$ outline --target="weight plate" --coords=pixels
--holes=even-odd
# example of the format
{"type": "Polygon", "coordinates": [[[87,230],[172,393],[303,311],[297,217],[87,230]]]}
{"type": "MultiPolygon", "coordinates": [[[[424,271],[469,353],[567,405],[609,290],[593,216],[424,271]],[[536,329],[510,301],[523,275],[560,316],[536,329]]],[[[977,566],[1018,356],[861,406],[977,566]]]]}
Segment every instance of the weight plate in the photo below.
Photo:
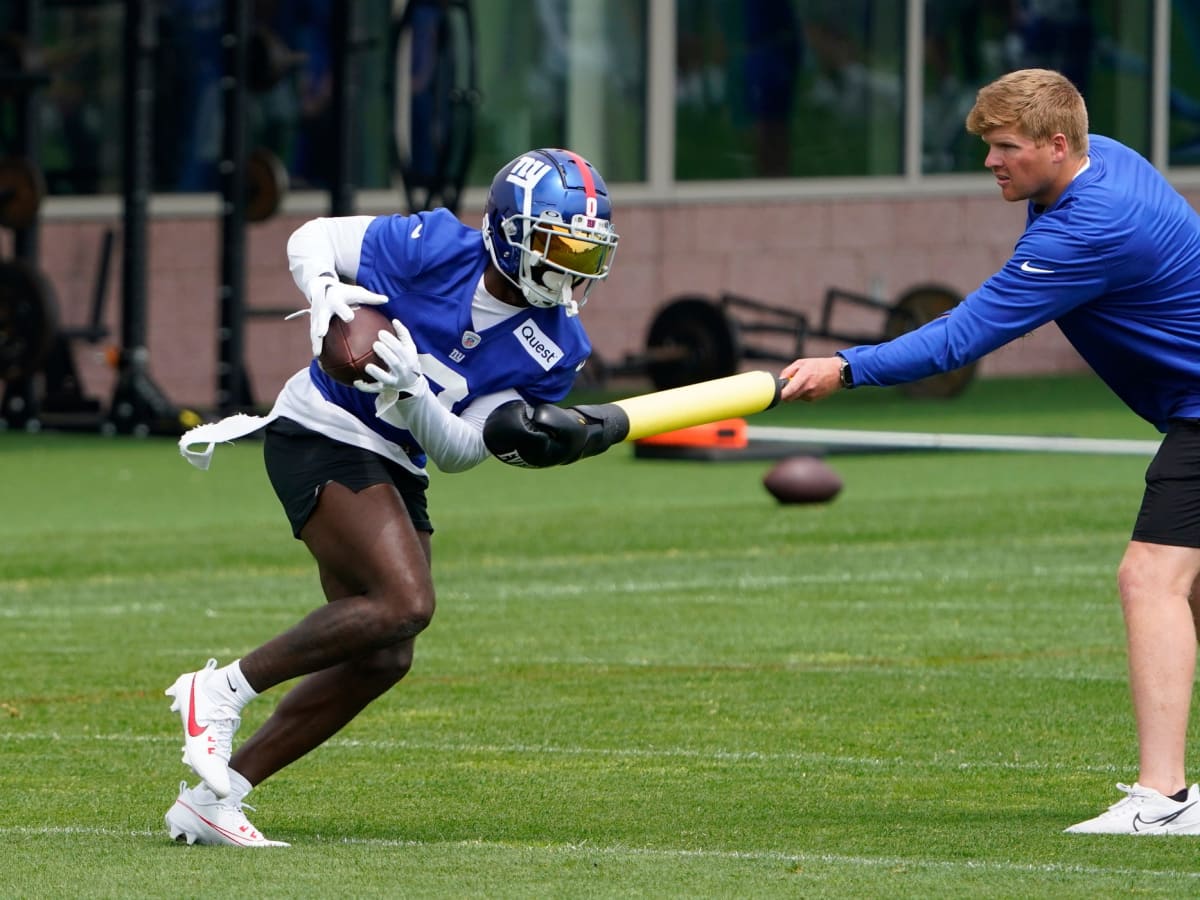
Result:
{"type": "Polygon", "coordinates": [[[280,159],[271,151],[261,146],[252,151],[247,160],[246,179],[247,200],[245,214],[248,222],[260,222],[269,219],[279,211],[289,183],[288,172],[280,159]]]}
{"type": "Polygon", "coordinates": [[[27,228],[35,223],[41,202],[46,192],[44,181],[41,171],[29,161],[15,157],[0,158],[0,226],[16,230],[27,228]]]}
{"type": "Polygon", "coordinates": [[[739,336],[734,322],[719,305],[701,297],[685,297],[674,300],[663,307],[652,321],[647,340],[647,373],[657,391],[736,374],[741,355],[739,336]]]}
{"type": "Polygon", "coordinates": [[[58,326],[57,306],[49,281],[41,274],[25,263],[17,260],[0,261],[0,381],[11,381],[29,377],[39,372],[53,344],[58,326]]]}
{"type": "MultiPolygon", "coordinates": [[[[892,339],[917,328],[949,311],[962,300],[961,296],[947,288],[935,285],[922,285],[911,289],[899,298],[889,312],[885,325],[884,341],[892,339]]],[[[900,387],[907,394],[915,397],[952,398],[962,392],[974,377],[977,363],[973,362],[956,370],[932,376],[900,387]]]]}

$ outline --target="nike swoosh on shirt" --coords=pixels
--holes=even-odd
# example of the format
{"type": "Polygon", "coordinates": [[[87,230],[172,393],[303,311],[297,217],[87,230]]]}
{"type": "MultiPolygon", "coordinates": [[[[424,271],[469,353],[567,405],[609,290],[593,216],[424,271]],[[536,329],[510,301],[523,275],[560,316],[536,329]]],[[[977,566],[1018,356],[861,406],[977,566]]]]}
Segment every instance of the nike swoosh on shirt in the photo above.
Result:
{"type": "Polygon", "coordinates": [[[420,237],[423,227],[423,223],[418,223],[413,229],[410,235],[410,239],[417,239],[420,237]]]}
{"type": "Polygon", "coordinates": [[[1039,274],[1052,274],[1056,270],[1034,266],[1029,260],[1025,260],[1020,267],[1021,271],[1028,273],[1039,274]]]}
{"type": "Polygon", "coordinates": [[[194,711],[195,707],[195,677],[193,677],[190,689],[187,729],[189,736],[196,737],[201,735],[207,730],[207,726],[201,727],[196,719],[194,711]]]}

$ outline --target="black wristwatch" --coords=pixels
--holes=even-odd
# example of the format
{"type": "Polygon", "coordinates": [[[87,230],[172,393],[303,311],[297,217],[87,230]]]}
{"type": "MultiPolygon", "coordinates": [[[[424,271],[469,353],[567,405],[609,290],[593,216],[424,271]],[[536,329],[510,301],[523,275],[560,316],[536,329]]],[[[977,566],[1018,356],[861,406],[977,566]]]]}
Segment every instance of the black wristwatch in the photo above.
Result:
{"type": "Polygon", "coordinates": [[[853,374],[849,361],[842,357],[842,362],[840,370],[840,383],[842,388],[851,389],[854,387],[853,374]]]}

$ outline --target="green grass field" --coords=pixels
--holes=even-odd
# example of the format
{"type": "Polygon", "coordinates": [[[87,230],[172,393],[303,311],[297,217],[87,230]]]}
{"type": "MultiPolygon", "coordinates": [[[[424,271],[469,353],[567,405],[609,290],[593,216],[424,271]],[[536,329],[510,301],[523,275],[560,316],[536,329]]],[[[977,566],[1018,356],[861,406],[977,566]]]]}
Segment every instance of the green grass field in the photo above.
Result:
{"type": "MultiPolygon", "coordinates": [[[[771,462],[696,463],[636,460],[627,446],[571,467],[530,473],[490,463],[463,475],[432,475],[439,607],[410,677],[335,739],[252,793],[254,824],[292,849],[260,852],[173,845],[161,819],[183,777],[177,719],[162,692],[180,672],[243,654],[320,602],[314,571],[302,545],[292,539],[263,474],[256,441],[220,448],[208,473],[187,466],[170,440],[0,432],[0,897],[1174,897],[1200,894],[1200,839],[1063,836],[1061,829],[1119,799],[1113,783],[1137,777],[1115,572],[1137,505],[1146,458],[1038,454],[888,453],[830,456],[846,487],[831,505],[779,507],[759,484],[771,462]]],[[[892,391],[862,391],[754,417],[759,424],[1152,438],[1153,434],[1090,379],[980,381],[955,401],[911,401],[892,391]]],[[[247,707],[244,734],[263,719],[281,688],[247,707]]]]}

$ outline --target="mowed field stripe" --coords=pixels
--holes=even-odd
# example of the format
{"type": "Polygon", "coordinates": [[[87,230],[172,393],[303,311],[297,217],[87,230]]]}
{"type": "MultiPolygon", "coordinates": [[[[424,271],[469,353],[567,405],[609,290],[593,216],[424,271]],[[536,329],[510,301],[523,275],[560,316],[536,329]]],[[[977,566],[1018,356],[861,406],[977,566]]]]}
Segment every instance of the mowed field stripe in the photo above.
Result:
{"type": "MultiPolygon", "coordinates": [[[[339,845],[405,849],[485,850],[533,855],[578,857],[584,859],[600,856],[618,858],[657,858],[667,860],[696,859],[883,868],[912,867],[942,871],[1005,872],[1153,878],[1171,881],[1193,881],[1200,877],[1200,872],[1059,864],[1034,864],[1015,861],[948,860],[919,857],[871,856],[792,852],[769,850],[737,850],[635,847],[562,844],[516,844],[474,840],[433,842],[395,839],[314,837],[306,842],[306,846],[334,846],[339,845]]],[[[68,836],[126,838],[158,838],[166,836],[163,831],[109,829],[79,826],[0,826],[0,835],[36,837],[68,836]]]]}
{"type": "MultiPolygon", "coordinates": [[[[908,592],[915,583],[943,587],[954,584],[973,584],[989,578],[1004,583],[1004,594],[1027,593],[1026,607],[1049,608],[1059,602],[1049,587],[1097,584],[1096,604],[1105,608],[1115,605],[1115,566],[1080,565],[1051,568],[1035,567],[1018,573],[1002,566],[990,571],[979,567],[968,569],[844,571],[819,573],[739,574],[730,577],[710,576],[690,578],[617,579],[603,581],[549,582],[538,585],[541,600],[598,595],[644,595],[683,594],[689,597],[726,597],[730,591],[776,590],[789,587],[870,585],[877,596],[890,585],[908,592]]],[[[13,584],[11,601],[0,604],[0,618],[78,620],[81,614],[107,618],[143,615],[176,614],[178,606],[166,601],[113,601],[108,596],[80,595],[73,592],[69,601],[57,602],[38,596],[36,602],[20,603],[20,595],[32,593],[34,586],[49,586],[52,582],[25,579],[13,584]]],[[[512,585],[490,581],[483,589],[464,584],[461,578],[441,591],[446,603],[459,603],[461,609],[470,610],[476,594],[490,603],[529,597],[526,578],[512,585]]],[[[231,598],[222,604],[222,611],[249,607],[266,614],[278,608],[292,609],[294,605],[264,604],[261,597],[239,601],[231,598]]],[[[965,598],[961,601],[922,600],[921,608],[977,608],[978,598],[965,598]]],[[[103,584],[117,592],[136,582],[144,592],[146,579],[107,578],[103,584]]],[[[806,598],[808,606],[826,602],[841,609],[845,604],[844,597],[830,599],[806,598]]],[[[88,578],[71,582],[75,591],[90,584],[88,578]]],[[[166,581],[181,583],[174,575],[166,581]]],[[[317,590],[314,581],[313,596],[316,603],[317,590]]]]}
{"type": "MultiPolygon", "coordinates": [[[[1076,562],[1057,565],[1033,564],[1014,572],[1014,566],[1002,560],[995,566],[976,564],[970,567],[939,565],[940,557],[930,559],[931,568],[898,568],[878,567],[866,571],[855,568],[859,555],[847,553],[845,566],[819,572],[801,570],[772,574],[750,571],[738,571],[725,578],[718,572],[713,576],[718,583],[728,586],[740,584],[772,586],[788,582],[804,583],[903,582],[951,580],[975,580],[992,577],[1041,579],[1051,577],[1084,577],[1101,576],[1115,580],[1116,560],[1091,563],[1076,562]]],[[[317,584],[311,569],[290,567],[269,571],[239,570],[235,572],[218,572],[195,570],[174,570],[168,574],[100,574],[71,578],[56,576],[25,576],[0,581],[18,587],[27,587],[64,582],[79,586],[141,586],[158,581],[189,583],[200,577],[211,583],[222,580],[244,582],[251,576],[274,577],[299,577],[317,584]]],[[[664,579],[616,579],[604,585],[623,584],[635,589],[655,589],[668,585],[692,586],[703,581],[698,578],[664,579]]],[[[713,561],[712,555],[687,553],[674,558],[657,558],[647,563],[647,570],[692,568],[698,559],[713,561]]],[[[556,559],[550,564],[509,564],[513,580],[524,581],[526,571],[580,571],[580,565],[571,567],[556,559]]],[[[476,573],[489,584],[496,583],[498,566],[485,564],[476,567],[476,573]]],[[[778,554],[769,560],[780,567],[807,561],[778,554]]],[[[443,579],[451,582],[469,580],[469,574],[458,573],[443,579]]],[[[760,566],[764,556],[758,553],[747,556],[760,566]]],[[[731,563],[740,561],[742,555],[716,559],[731,563]]],[[[585,585],[586,579],[575,582],[566,582],[567,586],[585,585]]],[[[606,560],[610,565],[596,567],[611,569],[615,560],[606,560]]],[[[702,583],[713,583],[711,577],[702,583]]]]}
{"type": "MultiPolygon", "coordinates": [[[[815,766],[836,766],[909,769],[917,767],[942,771],[997,770],[1030,771],[1057,771],[1110,774],[1124,772],[1128,767],[1115,764],[1070,764],[1035,761],[932,759],[858,757],[810,752],[780,752],[744,750],[698,749],[680,747],[624,748],[577,747],[557,745],[479,744],[398,740],[363,740],[335,737],[326,742],[322,747],[391,752],[449,753],[491,755],[533,755],[614,758],[681,759],[715,762],[803,763],[815,766]]],[[[49,744],[126,743],[177,745],[181,738],[146,735],[33,733],[0,733],[0,743],[43,742],[49,744]]]]}

